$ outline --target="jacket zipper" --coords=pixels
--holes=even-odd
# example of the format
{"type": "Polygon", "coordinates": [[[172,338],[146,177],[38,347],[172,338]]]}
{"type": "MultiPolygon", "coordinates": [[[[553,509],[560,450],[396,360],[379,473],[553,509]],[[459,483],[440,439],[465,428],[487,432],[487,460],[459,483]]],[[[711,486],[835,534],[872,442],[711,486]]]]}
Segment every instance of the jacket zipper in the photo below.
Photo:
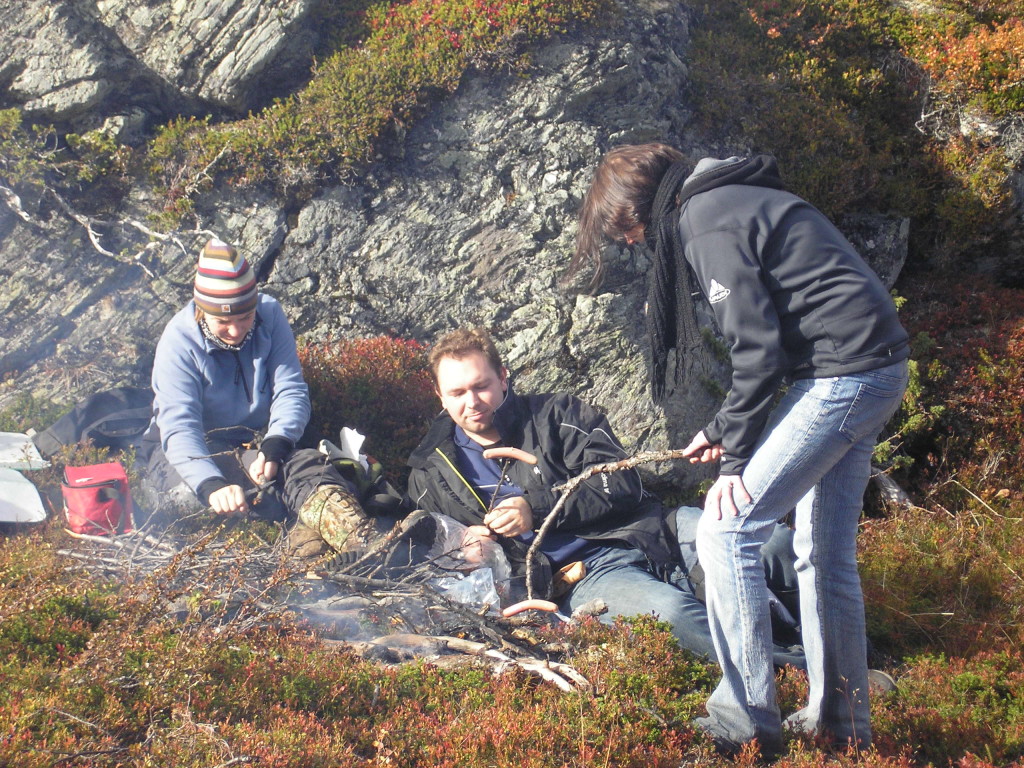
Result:
{"type": "Polygon", "coordinates": [[[247,399],[250,406],[253,402],[253,396],[248,386],[238,352],[234,350],[233,354],[235,358],[236,364],[235,384],[236,386],[241,382],[246,394],[247,399]]]}
{"type": "Polygon", "coordinates": [[[466,487],[477,501],[486,514],[488,509],[487,506],[473,487],[464,477],[444,452],[437,446],[435,450],[452,470],[459,479],[466,487]]]}

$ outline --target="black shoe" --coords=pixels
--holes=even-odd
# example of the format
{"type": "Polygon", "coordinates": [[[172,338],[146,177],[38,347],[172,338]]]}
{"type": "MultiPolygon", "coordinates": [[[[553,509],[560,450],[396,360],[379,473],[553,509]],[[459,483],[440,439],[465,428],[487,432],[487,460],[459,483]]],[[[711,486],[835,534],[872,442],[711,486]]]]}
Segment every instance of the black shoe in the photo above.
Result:
{"type": "Polygon", "coordinates": [[[389,553],[386,559],[386,566],[392,573],[426,561],[437,536],[438,524],[434,517],[426,510],[415,510],[396,524],[397,531],[389,547],[389,553]]]}

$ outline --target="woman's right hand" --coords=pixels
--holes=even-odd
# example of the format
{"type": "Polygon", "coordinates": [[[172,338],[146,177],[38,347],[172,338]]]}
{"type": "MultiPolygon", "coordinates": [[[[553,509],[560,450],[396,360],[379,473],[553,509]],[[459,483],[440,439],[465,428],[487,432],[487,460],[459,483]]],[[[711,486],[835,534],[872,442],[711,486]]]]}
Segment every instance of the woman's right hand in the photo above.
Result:
{"type": "Polygon", "coordinates": [[[209,499],[209,505],[217,515],[243,515],[248,511],[248,507],[243,490],[240,485],[228,485],[210,494],[209,499]]]}
{"type": "Polygon", "coordinates": [[[702,430],[695,435],[688,446],[683,451],[683,455],[689,458],[690,463],[708,463],[718,461],[724,453],[723,445],[719,444],[712,444],[708,439],[702,430]]]}

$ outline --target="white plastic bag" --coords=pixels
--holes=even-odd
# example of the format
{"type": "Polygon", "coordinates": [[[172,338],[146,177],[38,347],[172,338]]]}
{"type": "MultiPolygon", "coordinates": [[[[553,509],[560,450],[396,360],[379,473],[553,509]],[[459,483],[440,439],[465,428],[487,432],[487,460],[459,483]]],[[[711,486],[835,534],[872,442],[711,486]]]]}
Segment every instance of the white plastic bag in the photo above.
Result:
{"type": "Polygon", "coordinates": [[[507,558],[497,541],[486,538],[475,538],[467,543],[466,534],[469,527],[445,515],[430,513],[437,523],[437,534],[428,555],[437,566],[453,572],[452,576],[435,580],[435,586],[459,602],[478,605],[491,604],[495,609],[500,608],[499,598],[508,599],[511,574],[511,567],[507,558]]]}
{"type": "Polygon", "coordinates": [[[451,576],[438,578],[431,581],[433,587],[452,600],[478,609],[488,605],[488,612],[492,613],[499,612],[501,607],[501,600],[497,591],[491,567],[480,567],[466,574],[458,574],[451,576]]]}

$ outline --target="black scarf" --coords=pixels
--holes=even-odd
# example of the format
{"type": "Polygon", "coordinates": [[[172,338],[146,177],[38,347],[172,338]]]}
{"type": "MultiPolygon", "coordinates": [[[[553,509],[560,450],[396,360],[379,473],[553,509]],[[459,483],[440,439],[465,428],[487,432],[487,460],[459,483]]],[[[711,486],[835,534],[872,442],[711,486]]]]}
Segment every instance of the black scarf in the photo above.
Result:
{"type": "Polygon", "coordinates": [[[695,298],[701,291],[685,258],[684,245],[680,240],[679,219],[681,208],[690,197],[710,189],[731,184],[744,184],[779,189],[784,189],[774,157],[759,155],[721,165],[687,179],[691,166],[683,161],[671,165],[662,178],[653,202],[650,223],[645,230],[645,241],[655,252],[649,285],[646,318],[652,353],[650,376],[653,400],[659,403],[664,400],[669,349],[677,349],[677,360],[673,379],[675,384],[681,384],[685,370],[682,360],[701,345],[701,336],[696,317],[695,298]]]}
{"type": "MultiPolygon", "coordinates": [[[[678,223],[680,210],[676,197],[690,171],[688,163],[677,162],[670,166],[659,185],[652,207],[651,222],[645,230],[645,241],[654,251],[654,259],[649,283],[646,320],[652,351],[650,376],[653,400],[658,403],[664,400],[668,351],[673,348],[690,351],[700,339],[693,302],[688,295],[690,279],[679,237],[678,223]]],[[[681,377],[681,367],[676,365],[676,384],[681,377]]]]}

